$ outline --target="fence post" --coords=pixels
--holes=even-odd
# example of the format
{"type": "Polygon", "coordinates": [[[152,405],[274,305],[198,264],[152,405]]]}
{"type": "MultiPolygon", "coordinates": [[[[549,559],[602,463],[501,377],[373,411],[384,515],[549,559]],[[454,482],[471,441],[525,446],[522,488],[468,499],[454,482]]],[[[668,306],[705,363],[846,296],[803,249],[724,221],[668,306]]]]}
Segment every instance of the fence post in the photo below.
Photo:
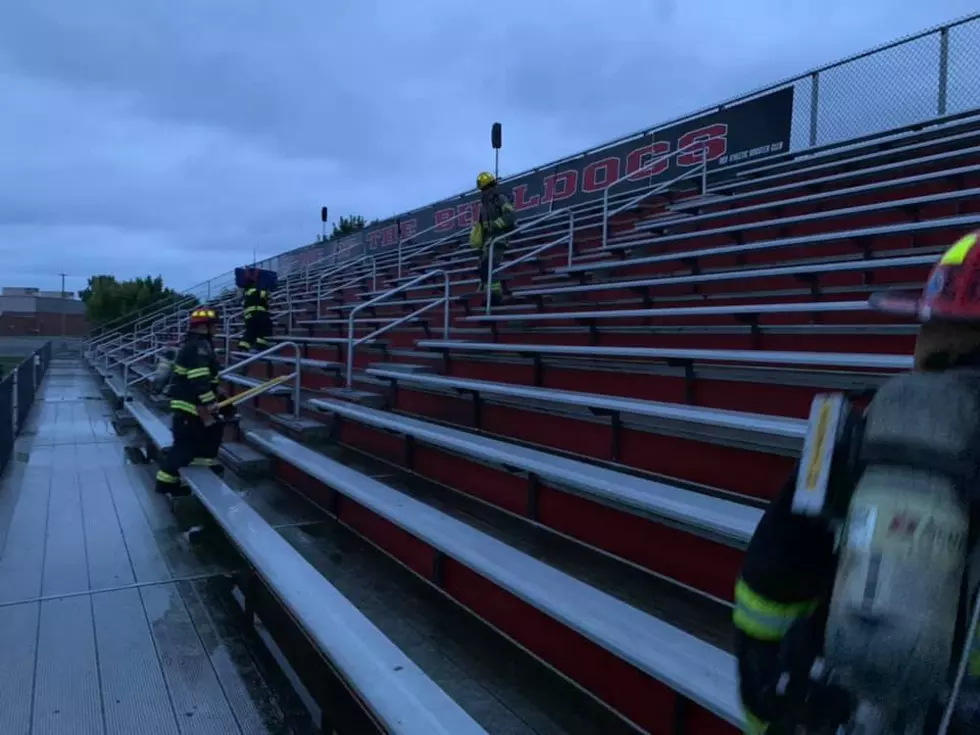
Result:
{"type": "Polygon", "coordinates": [[[811,75],[811,101],[810,120],[809,143],[810,147],[814,147],[817,145],[818,129],[819,90],[819,72],[813,72],[811,75]]]}
{"type": "Polygon", "coordinates": [[[18,414],[18,395],[19,391],[18,386],[19,369],[15,368],[12,372],[12,397],[11,401],[12,409],[12,416],[11,414],[13,436],[16,436],[18,432],[18,414]]]}
{"type": "Polygon", "coordinates": [[[947,114],[948,69],[949,53],[949,27],[943,27],[940,32],[939,57],[939,74],[937,96],[937,115],[941,117],[947,114]]]}

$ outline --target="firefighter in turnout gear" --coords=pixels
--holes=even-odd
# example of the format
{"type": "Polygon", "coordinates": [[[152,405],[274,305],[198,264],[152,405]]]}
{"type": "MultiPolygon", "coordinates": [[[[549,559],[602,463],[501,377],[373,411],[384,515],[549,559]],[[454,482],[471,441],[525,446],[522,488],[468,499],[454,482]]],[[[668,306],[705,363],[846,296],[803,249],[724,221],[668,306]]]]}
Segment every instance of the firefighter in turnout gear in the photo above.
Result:
{"type": "Polygon", "coordinates": [[[243,312],[245,324],[245,331],[238,344],[239,348],[249,351],[256,347],[259,351],[266,349],[269,345],[268,338],[272,332],[272,324],[269,312],[269,292],[258,287],[256,269],[247,269],[248,281],[243,293],[243,312]]]}
{"type": "Polygon", "coordinates": [[[213,331],[217,321],[217,314],[211,307],[196,308],[190,315],[189,330],[173,364],[170,390],[173,440],[171,448],[165,453],[156,476],[156,491],[173,495],[186,494],[186,490],[182,488],[179,473],[180,468],[190,466],[215,466],[220,442],[222,424],[217,420],[216,407],[218,400],[219,365],[212,344],[213,331]]]}
{"type": "MultiPolygon", "coordinates": [[[[794,473],[763,516],[749,544],[735,591],[734,621],[740,692],[749,734],[837,733],[836,726],[855,726],[869,705],[858,703],[854,683],[900,691],[926,669],[934,675],[919,678],[938,690],[923,696],[919,714],[894,721],[886,709],[874,723],[887,722],[886,732],[935,734],[968,636],[980,565],[976,563],[977,498],[949,479],[966,456],[980,457],[980,413],[968,411],[980,404],[980,252],[977,232],[958,240],[939,260],[923,292],[916,294],[873,294],[870,305],[880,312],[913,317],[921,322],[915,348],[913,371],[884,382],[857,423],[859,433],[839,432],[833,455],[857,457],[846,483],[845,521],[838,526],[840,542],[828,514],[800,514],[794,500],[804,476],[794,473]],[[930,524],[938,522],[944,530],[933,538],[973,539],[974,548],[950,543],[920,563],[914,557],[925,544],[893,552],[896,529],[912,537],[916,525],[896,522],[911,508],[930,524]],[[963,446],[945,457],[927,443],[946,440],[951,434],[963,446]],[[966,415],[966,429],[947,431],[949,414],[966,415]],[[871,488],[877,505],[865,505],[858,523],[855,508],[867,499],[871,488]],[[949,576],[945,606],[939,605],[944,573],[949,576]],[[896,411],[910,411],[920,411],[909,420],[895,420],[896,411]],[[941,627],[946,619],[949,623],[942,635],[933,635],[930,626],[941,627]],[[821,677],[816,661],[826,664],[829,674],[821,677]],[[878,558],[870,566],[861,559],[861,553],[878,558]],[[931,657],[937,663],[929,670],[920,662],[931,657]],[[835,664],[844,678],[832,674],[835,664]]],[[[980,647],[975,636],[968,645],[968,672],[954,704],[951,733],[980,733],[980,647]]],[[[882,693],[881,701],[904,701],[882,693]]]]}
{"type": "Polygon", "coordinates": [[[516,225],[515,208],[506,195],[497,189],[497,179],[490,172],[482,172],[477,177],[477,186],[481,193],[481,203],[480,218],[471,231],[470,244],[481,251],[481,259],[479,264],[480,292],[490,287],[492,303],[499,303],[503,292],[501,282],[491,274],[491,269],[496,269],[501,263],[508,244],[506,239],[498,239],[493,247],[493,260],[491,264],[490,242],[494,239],[514,229],[516,225]]]}

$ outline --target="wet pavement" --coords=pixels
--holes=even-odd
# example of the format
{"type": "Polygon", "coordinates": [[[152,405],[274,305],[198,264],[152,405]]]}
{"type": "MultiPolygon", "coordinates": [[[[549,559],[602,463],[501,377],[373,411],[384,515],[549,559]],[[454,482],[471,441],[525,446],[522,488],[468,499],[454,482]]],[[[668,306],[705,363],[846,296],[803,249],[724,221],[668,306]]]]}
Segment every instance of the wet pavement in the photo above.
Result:
{"type": "Polygon", "coordinates": [[[77,360],[53,360],[0,486],[0,731],[4,735],[191,735],[216,733],[312,733],[308,720],[236,619],[228,602],[226,574],[239,566],[239,559],[222,549],[191,547],[180,532],[167,501],[153,492],[147,469],[127,463],[124,440],[117,435],[95,377],[77,360]]]}

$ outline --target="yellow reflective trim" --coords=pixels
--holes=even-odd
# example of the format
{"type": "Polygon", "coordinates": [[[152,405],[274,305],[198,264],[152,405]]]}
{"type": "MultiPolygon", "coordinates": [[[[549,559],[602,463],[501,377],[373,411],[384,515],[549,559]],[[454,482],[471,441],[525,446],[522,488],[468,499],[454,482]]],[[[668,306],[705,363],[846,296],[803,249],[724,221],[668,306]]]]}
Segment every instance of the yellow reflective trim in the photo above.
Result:
{"type": "Polygon", "coordinates": [[[210,458],[193,458],[190,463],[191,466],[205,466],[209,467],[215,465],[216,461],[210,458]]]}
{"type": "Polygon", "coordinates": [[[971,678],[980,679],[980,651],[975,649],[971,651],[968,661],[968,674],[971,678]]]}
{"type": "Polygon", "coordinates": [[[970,233],[959,240],[944,253],[940,261],[940,265],[947,266],[955,266],[962,265],[966,257],[977,241],[978,237],[976,233],[970,233]]]}
{"type": "Polygon", "coordinates": [[[181,410],[192,414],[197,415],[197,407],[193,404],[189,402],[175,399],[176,400],[171,400],[170,405],[171,410],[181,410]]]}
{"type": "Polygon", "coordinates": [[[187,371],[186,376],[189,379],[193,380],[193,379],[210,377],[211,372],[209,367],[200,367],[202,368],[197,368],[187,371]]]}
{"type": "Polygon", "coordinates": [[[187,372],[187,368],[182,366],[176,363],[173,367],[174,374],[186,376],[187,372]]]}
{"type": "Polygon", "coordinates": [[[208,391],[208,392],[200,394],[199,398],[202,403],[210,403],[216,400],[216,394],[212,391],[208,391]]]}
{"type": "Polygon", "coordinates": [[[156,476],[156,480],[162,482],[170,484],[174,484],[180,481],[178,476],[172,475],[168,473],[163,470],[158,470],[156,476]]]}
{"type": "Polygon", "coordinates": [[[761,640],[774,641],[781,640],[796,620],[812,613],[817,608],[817,601],[813,600],[799,603],[780,603],[767,599],[754,591],[740,578],[735,587],[735,608],[733,614],[733,624],[740,630],[751,637],[761,640]]]}
{"type": "Polygon", "coordinates": [[[767,731],[769,723],[765,722],[754,715],[743,706],[743,710],[745,718],[745,725],[742,732],[746,735],[761,735],[767,731]]]}

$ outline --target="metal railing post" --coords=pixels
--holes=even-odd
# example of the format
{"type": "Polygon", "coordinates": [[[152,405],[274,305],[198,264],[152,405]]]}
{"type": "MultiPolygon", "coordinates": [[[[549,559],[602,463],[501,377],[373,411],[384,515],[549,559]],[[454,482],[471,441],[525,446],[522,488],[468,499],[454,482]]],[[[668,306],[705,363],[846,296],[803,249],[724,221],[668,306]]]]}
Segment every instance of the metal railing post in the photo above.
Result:
{"type": "Polygon", "coordinates": [[[819,117],[818,113],[819,99],[819,82],[820,76],[819,71],[814,71],[810,76],[811,81],[810,118],[809,143],[809,147],[815,147],[817,143],[818,133],[818,121],[819,117]]]}
{"type": "Polygon", "coordinates": [[[294,344],[294,366],[293,405],[293,416],[297,421],[301,415],[301,354],[298,345],[294,344]]]}
{"type": "MultiPolygon", "coordinates": [[[[301,383],[302,356],[298,344],[292,341],[283,341],[263,351],[250,356],[242,361],[221,370],[218,376],[220,378],[288,347],[294,350],[294,374],[290,377],[293,381],[292,393],[293,399],[293,417],[297,420],[300,416],[301,383]]],[[[253,395],[255,397],[277,386],[269,386],[268,388],[253,395]]]]}
{"type": "Polygon", "coordinates": [[[450,283],[449,273],[442,269],[437,269],[418,276],[410,281],[353,307],[349,312],[348,321],[346,360],[346,377],[345,384],[348,389],[352,388],[354,357],[354,351],[357,346],[425,312],[442,302],[445,306],[443,318],[443,334],[448,336],[449,328],[449,305],[450,283]],[[444,296],[409,314],[405,315],[376,330],[365,337],[355,339],[354,334],[357,313],[366,308],[373,306],[426,280],[441,274],[444,279],[444,296]]]}
{"type": "Polygon", "coordinates": [[[707,150],[707,145],[702,149],[701,194],[702,198],[707,195],[707,169],[708,165],[707,150]]]}
{"type": "Polygon", "coordinates": [[[606,249],[608,242],[608,237],[609,215],[608,211],[609,199],[609,193],[613,184],[611,184],[604,189],[603,194],[602,219],[601,236],[601,248],[606,249]]]}
{"type": "Polygon", "coordinates": [[[450,280],[448,272],[443,271],[444,281],[444,293],[443,336],[443,340],[449,340],[450,320],[450,280]]]}
{"type": "Polygon", "coordinates": [[[397,277],[399,280],[402,276],[402,239],[400,233],[399,236],[397,246],[397,277]]]}
{"type": "Polygon", "coordinates": [[[569,237],[567,257],[567,266],[571,267],[573,263],[574,243],[574,237],[575,215],[574,210],[569,209],[569,237]]]}
{"type": "Polygon", "coordinates": [[[229,310],[225,310],[223,317],[224,321],[224,332],[225,342],[224,355],[226,368],[230,363],[230,359],[231,351],[230,347],[231,343],[230,332],[230,321],[229,310]]]}
{"type": "Polygon", "coordinates": [[[939,43],[939,56],[938,79],[937,102],[937,115],[941,117],[947,114],[948,71],[949,53],[949,27],[944,27],[940,30],[939,43]]]}
{"type": "Polygon", "coordinates": [[[494,272],[494,259],[496,242],[498,238],[495,237],[490,240],[489,256],[486,267],[485,293],[485,314],[489,316],[491,310],[492,283],[494,272]]]}

